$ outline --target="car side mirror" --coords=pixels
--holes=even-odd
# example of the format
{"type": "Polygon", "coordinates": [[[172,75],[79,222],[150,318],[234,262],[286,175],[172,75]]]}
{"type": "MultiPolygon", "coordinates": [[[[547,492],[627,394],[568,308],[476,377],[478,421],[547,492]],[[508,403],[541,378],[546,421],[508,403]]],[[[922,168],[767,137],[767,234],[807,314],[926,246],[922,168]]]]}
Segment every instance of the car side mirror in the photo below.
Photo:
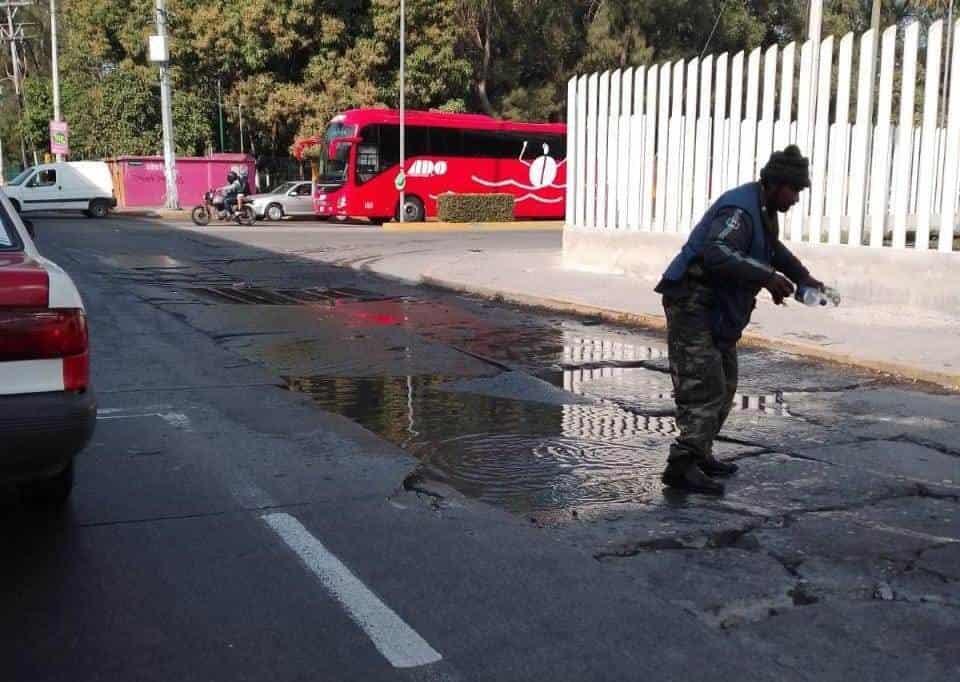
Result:
{"type": "Polygon", "coordinates": [[[27,232],[32,239],[36,239],[36,233],[34,225],[31,220],[27,219],[21,219],[25,227],[27,232]]]}

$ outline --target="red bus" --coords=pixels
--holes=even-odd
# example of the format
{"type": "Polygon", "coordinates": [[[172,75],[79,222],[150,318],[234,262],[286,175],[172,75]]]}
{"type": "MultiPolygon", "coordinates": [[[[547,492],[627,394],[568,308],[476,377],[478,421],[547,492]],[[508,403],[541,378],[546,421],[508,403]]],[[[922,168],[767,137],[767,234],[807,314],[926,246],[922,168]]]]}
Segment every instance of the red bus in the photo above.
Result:
{"type": "MultiPolygon", "coordinates": [[[[413,223],[437,215],[437,197],[443,193],[509,193],[515,196],[515,217],[523,219],[563,218],[565,211],[566,165],[566,125],[507,122],[483,115],[409,111],[405,115],[406,138],[404,219],[413,223]]],[[[320,217],[365,217],[378,224],[398,217],[400,208],[395,179],[399,170],[400,144],[399,111],[384,109],[354,109],[334,117],[321,140],[321,174],[314,193],[314,211],[320,217]]]]}

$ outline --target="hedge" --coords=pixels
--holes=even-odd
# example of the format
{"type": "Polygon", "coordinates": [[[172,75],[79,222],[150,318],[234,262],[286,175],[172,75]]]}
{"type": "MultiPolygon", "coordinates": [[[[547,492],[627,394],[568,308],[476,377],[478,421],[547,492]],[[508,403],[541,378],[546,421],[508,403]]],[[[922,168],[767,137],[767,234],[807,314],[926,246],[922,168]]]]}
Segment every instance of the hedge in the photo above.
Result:
{"type": "Polygon", "coordinates": [[[438,217],[440,221],[458,223],[481,222],[510,222],[514,220],[514,197],[510,194],[500,193],[478,194],[461,194],[447,193],[439,195],[438,202],[438,217]]]}

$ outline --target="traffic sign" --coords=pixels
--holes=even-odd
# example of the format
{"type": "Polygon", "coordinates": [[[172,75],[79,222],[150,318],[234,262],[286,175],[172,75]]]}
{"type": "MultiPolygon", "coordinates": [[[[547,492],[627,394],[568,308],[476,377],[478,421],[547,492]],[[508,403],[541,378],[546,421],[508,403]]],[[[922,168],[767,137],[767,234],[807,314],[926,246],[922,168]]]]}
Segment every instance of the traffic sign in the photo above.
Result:
{"type": "Polygon", "coordinates": [[[63,121],[50,121],[49,126],[51,153],[56,154],[69,155],[69,146],[68,142],[69,130],[68,124],[63,121]]]}

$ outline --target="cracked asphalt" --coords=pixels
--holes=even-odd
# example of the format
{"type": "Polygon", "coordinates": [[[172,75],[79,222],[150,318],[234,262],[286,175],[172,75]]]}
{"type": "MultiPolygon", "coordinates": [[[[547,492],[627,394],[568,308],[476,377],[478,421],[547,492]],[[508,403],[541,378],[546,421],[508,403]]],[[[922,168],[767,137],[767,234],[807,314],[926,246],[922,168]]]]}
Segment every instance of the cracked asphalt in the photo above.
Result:
{"type": "MultiPolygon", "coordinates": [[[[666,494],[657,481],[674,428],[664,339],[656,333],[396,283],[364,271],[377,257],[452,248],[456,234],[385,236],[365,228],[306,224],[211,234],[147,220],[39,218],[40,248],[72,274],[88,303],[100,413],[95,440],[79,460],[76,494],[64,518],[45,518],[21,506],[11,490],[0,490],[0,520],[8,540],[0,631],[9,680],[569,679],[948,680],[960,674],[960,396],[868,372],[814,363],[773,350],[742,350],[740,395],[716,452],[741,466],[722,500],[666,494]],[[330,566],[342,565],[402,623],[376,629],[377,608],[357,619],[357,595],[330,566]]],[[[471,236],[462,248],[536,249],[547,235],[501,233],[471,236]]]]}

